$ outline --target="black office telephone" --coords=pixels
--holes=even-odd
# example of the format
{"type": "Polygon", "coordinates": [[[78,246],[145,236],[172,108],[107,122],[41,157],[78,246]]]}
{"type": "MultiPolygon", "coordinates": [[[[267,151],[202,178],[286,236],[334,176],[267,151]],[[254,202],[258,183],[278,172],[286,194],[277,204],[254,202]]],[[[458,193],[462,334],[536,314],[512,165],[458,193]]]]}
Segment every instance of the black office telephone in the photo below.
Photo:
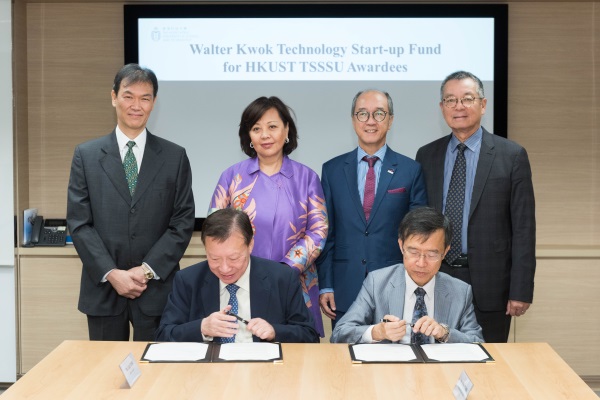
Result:
{"type": "Polygon", "coordinates": [[[67,228],[67,223],[65,219],[48,219],[44,220],[42,216],[37,216],[34,220],[33,228],[32,231],[31,244],[35,246],[66,246],[67,228]]]}

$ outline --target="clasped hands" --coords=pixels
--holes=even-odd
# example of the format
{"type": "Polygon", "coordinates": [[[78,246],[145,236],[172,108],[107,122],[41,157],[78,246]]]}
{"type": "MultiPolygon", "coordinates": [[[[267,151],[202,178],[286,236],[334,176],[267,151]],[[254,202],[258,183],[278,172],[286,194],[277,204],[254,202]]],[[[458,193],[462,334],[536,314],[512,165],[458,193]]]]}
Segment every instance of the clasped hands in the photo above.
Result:
{"type": "MultiPolygon", "coordinates": [[[[201,325],[201,333],[206,336],[231,338],[237,333],[239,324],[244,322],[238,322],[235,317],[227,314],[231,309],[231,305],[227,305],[223,310],[215,312],[202,320],[201,325]]],[[[248,321],[246,329],[254,335],[262,340],[271,341],[275,339],[275,330],[271,324],[261,318],[253,318],[248,321]]]]}
{"type": "Polygon", "coordinates": [[[110,271],[106,278],[117,292],[121,296],[131,299],[134,299],[140,296],[147,288],[147,284],[148,280],[145,276],[144,271],[141,266],[137,266],[128,270],[114,269],[110,271]]]}
{"type": "Polygon", "coordinates": [[[514,300],[509,300],[507,304],[506,313],[506,315],[517,317],[524,315],[529,308],[530,307],[530,303],[523,302],[514,300]]]}
{"type": "MultiPolygon", "coordinates": [[[[390,322],[381,322],[375,325],[374,326],[371,333],[373,340],[377,341],[388,340],[393,342],[401,340],[405,335],[407,331],[407,327],[410,328],[410,323],[395,316],[391,315],[385,315],[383,319],[390,322]]],[[[416,322],[412,328],[415,333],[422,333],[427,336],[433,336],[436,340],[442,338],[446,333],[446,331],[439,323],[429,316],[423,316],[416,322]]]]}

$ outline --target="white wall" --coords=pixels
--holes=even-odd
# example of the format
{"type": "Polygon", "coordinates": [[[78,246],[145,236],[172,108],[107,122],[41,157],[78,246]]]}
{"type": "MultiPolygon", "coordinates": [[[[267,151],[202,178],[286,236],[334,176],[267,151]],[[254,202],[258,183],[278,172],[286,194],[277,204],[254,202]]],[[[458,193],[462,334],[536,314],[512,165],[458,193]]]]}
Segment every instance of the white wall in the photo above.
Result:
{"type": "Polygon", "coordinates": [[[0,191],[2,197],[0,208],[0,382],[16,382],[16,337],[15,314],[14,239],[14,213],[13,156],[13,100],[12,77],[12,11],[11,0],[0,0],[0,191]]]}

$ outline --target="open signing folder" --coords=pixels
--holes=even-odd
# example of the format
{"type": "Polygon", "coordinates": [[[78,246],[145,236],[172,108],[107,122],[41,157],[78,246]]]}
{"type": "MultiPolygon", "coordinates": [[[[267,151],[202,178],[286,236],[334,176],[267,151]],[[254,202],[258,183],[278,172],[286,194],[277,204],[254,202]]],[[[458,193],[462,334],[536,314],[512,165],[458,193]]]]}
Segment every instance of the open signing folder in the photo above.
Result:
{"type": "Polygon", "coordinates": [[[349,345],[349,349],[351,357],[353,363],[479,363],[494,362],[494,360],[484,347],[479,343],[441,343],[420,345],[414,344],[376,343],[372,344],[353,344],[349,345]]]}
{"type": "Polygon", "coordinates": [[[280,343],[255,342],[249,343],[229,343],[225,344],[213,343],[207,343],[185,342],[179,343],[169,342],[167,343],[149,343],[146,348],[140,361],[145,362],[159,363],[178,362],[184,363],[188,362],[197,363],[242,362],[283,362],[281,347],[280,343]]]}

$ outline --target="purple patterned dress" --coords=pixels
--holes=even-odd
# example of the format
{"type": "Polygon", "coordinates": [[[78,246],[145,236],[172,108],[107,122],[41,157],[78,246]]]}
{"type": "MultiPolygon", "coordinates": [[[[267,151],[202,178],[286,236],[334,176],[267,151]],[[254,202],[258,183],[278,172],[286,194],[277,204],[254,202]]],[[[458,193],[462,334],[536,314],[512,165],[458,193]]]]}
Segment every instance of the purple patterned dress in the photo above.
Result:
{"type": "Polygon", "coordinates": [[[218,209],[230,207],[243,211],[249,215],[255,233],[253,255],[283,263],[296,270],[299,275],[306,305],[312,313],[317,331],[324,336],[323,326],[319,303],[319,289],[315,261],[324,246],[328,230],[328,222],[324,196],[318,175],[308,167],[292,160],[285,156],[280,171],[270,177],[259,170],[258,158],[251,158],[231,166],[222,173],[212,198],[209,210],[209,214],[218,209]]]}

